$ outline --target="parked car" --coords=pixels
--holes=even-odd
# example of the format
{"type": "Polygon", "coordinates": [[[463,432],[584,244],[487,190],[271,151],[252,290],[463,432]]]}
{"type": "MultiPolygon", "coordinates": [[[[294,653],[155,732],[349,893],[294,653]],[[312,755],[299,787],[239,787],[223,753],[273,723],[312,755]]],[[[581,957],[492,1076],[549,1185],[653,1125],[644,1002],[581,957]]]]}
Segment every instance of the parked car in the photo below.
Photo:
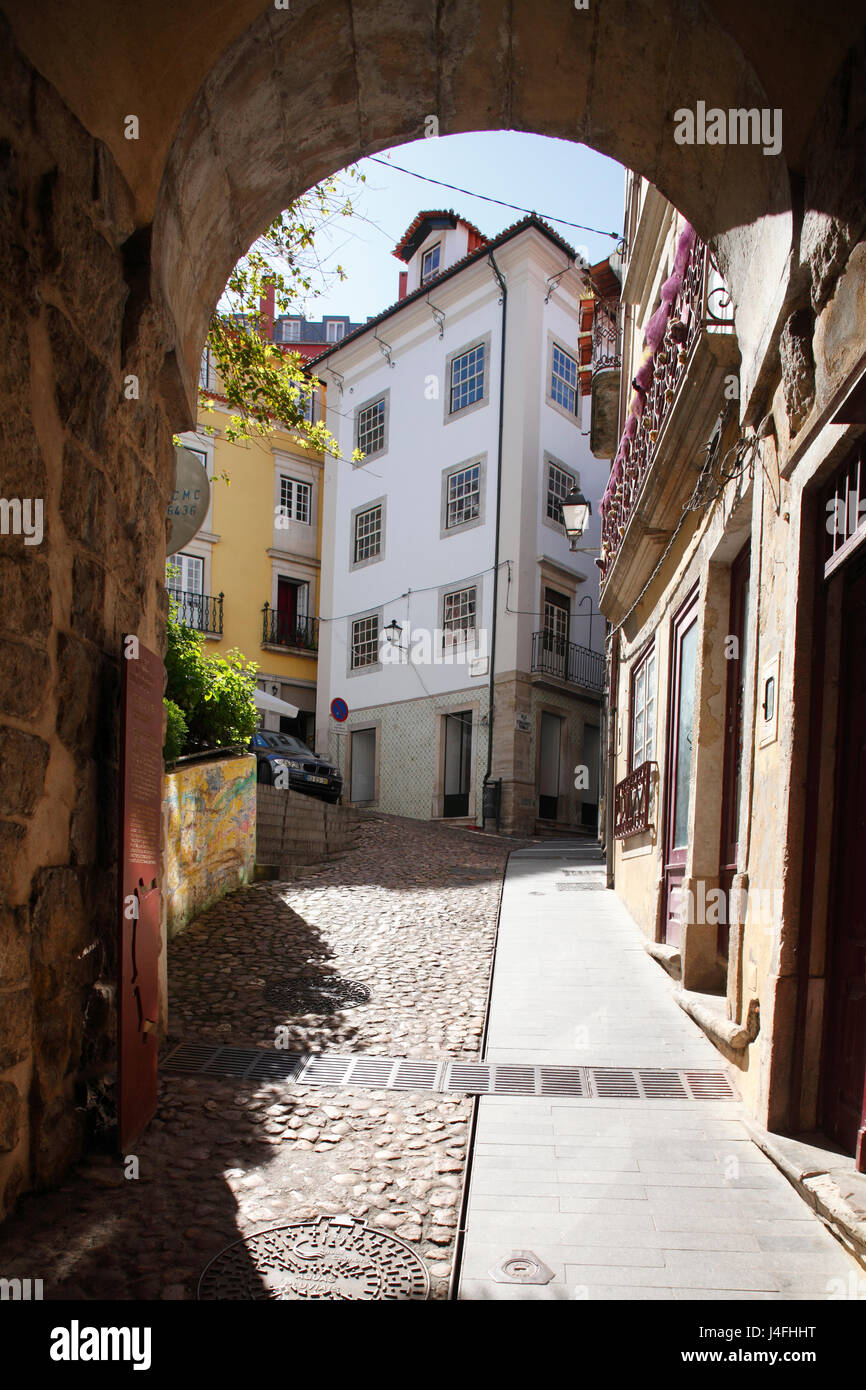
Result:
{"type": "Polygon", "coordinates": [[[342,792],[343,780],[338,768],[313,752],[299,739],[292,735],[276,732],[258,731],[252,737],[249,747],[257,759],[257,781],[271,785],[278,784],[277,773],[281,768],[288,772],[289,789],[324,798],[333,803],[337,802],[342,792]]]}

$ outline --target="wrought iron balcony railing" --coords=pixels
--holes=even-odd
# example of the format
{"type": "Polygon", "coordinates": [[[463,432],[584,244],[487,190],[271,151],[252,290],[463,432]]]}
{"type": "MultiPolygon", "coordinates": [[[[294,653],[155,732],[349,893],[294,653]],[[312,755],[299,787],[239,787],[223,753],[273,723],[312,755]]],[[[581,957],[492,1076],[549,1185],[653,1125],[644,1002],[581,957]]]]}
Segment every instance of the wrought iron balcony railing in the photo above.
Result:
{"type": "Polygon", "coordinates": [[[279,646],[313,652],[318,650],[318,619],[306,617],[296,617],[273,608],[266,602],[263,609],[262,645],[279,646]]]}
{"type": "Polygon", "coordinates": [[[707,245],[695,235],[683,272],[680,290],[671,307],[665,336],[652,356],[652,379],[633,435],[620,444],[622,463],[615,461],[610,483],[602,503],[602,555],[598,562],[603,586],[617,556],[623,536],[643,490],[657,452],[657,443],[677,405],[682,384],[699,341],[707,330],[717,334],[733,334],[734,322],[730,296],[707,245]]]}
{"type": "Polygon", "coordinates": [[[628,776],[616,785],[614,796],[614,839],[621,839],[646,831],[650,825],[650,812],[652,788],[652,769],[657,765],[650,761],[645,761],[628,776]]]}
{"type": "Polygon", "coordinates": [[[207,635],[221,636],[223,632],[223,592],[215,596],[169,588],[169,598],[176,606],[177,617],[180,622],[207,635]]]}
{"type": "Polygon", "coordinates": [[[604,685],[604,659],[603,654],[571,642],[548,629],[533,633],[532,640],[531,672],[556,677],[564,681],[601,692],[604,685]]]}
{"type": "Polygon", "coordinates": [[[599,372],[618,369],[621,365],[621,348],[619,318],[621,305],[617,300],[602,300],[597,302],[593,319],[592,334],[592,370],[593,376],[599,372]]]}

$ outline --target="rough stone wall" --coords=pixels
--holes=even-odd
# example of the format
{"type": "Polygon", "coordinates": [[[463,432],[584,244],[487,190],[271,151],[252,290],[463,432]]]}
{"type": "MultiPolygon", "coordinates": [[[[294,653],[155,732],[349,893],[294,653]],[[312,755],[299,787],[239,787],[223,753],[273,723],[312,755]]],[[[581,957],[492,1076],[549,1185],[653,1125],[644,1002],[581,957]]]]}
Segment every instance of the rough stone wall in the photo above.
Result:
{"type": "Polygon", "coordinates": [[[122,632],[135,631],[146,645],[162,649],[165,502],[172,459],[170,430],[155,390],[161,336],[136,273],[137,253],[129,193],[105,147],[85,132],[43,78],[19,55],[0,17],[0,400],[0,497],[43,501],[43,540],[30,546],[17,534],[0,535],[0,874],[0,1217],[24,1189],[55,1182],[79,1151],[88,1124],[112,1117],[109,1078],[113,1064],[119,655],[122,632]],[[139,377],[139,399],[124,399],[123,379],[129,373],[139,377]]]}
{"type": "Polygon", "coordinates": [[[191,918],[234,889],[250,881],[256,860],[256,760],[252,755],[190,765],[177,769],[164,777],[163,812],[163,890],[162,903],[168,940],[182,932],[191,918]]]}

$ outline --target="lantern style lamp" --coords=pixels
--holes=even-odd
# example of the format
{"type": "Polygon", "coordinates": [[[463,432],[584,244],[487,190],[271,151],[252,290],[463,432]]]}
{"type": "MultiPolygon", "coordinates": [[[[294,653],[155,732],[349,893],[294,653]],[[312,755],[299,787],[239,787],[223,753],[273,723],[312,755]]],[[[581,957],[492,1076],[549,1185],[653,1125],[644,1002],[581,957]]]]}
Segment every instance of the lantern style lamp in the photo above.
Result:
{"type": "Polygon", "coordinates": [[[566,533],[574,549],[574,543],[585,533],[592,510],[589,502],[575,485],[566,496],[562,499],[561,504],[566,533]]]}

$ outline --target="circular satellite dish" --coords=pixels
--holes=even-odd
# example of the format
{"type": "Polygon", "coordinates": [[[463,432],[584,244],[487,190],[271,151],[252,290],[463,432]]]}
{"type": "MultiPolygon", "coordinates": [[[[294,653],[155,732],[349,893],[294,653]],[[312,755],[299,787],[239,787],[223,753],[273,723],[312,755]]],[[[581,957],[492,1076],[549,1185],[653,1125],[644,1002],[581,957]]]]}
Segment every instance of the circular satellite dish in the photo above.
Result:
{"type": "Polygon", "coordinates": [[[166,554],[171,555],[182,549],[200,529],[207,514],[210,498],[210,483],[205,466],[197,456],[187,448],[175,446],[176,464],[175,487],[167,509],[167,515],[170,525],[166,554]]]}

